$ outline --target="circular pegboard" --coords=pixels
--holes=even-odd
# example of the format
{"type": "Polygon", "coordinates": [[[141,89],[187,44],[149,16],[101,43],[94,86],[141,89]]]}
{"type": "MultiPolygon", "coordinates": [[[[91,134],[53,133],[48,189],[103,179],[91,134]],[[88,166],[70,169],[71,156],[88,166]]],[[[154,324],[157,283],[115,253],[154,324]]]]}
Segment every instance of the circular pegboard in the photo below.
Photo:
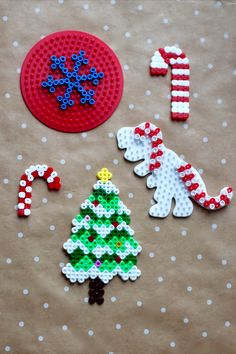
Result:
{"type": "Polygon", "coordinates": [[[27,107],[36,118],[49,127],[64,132],[80,132],[90,130],[101,124],[110,117],[117,107],[121,99],[123,90],[123,73],[118,58],[110,47],[98,38],[88,33],[77,31],[61,31],[47,36],[34,45],[25,58],[22,68],[20,82],[21,92],[27,107]],[[71,97],[75,102],[74,106],[70,107],[62,111],[56,96],[65,94],[66,87],[57,85],[55,93],[51,93],[40,84],[47,79],[48,75],[53,75],[54,79],[65,78],[59,69],[51,70],[51,58],[53,54],[58,57],[65,56],[66,60],[65,66],[71,71],[74,64],[71,58],[72,54],[77,53],[82,49],[86,52],[85,56],[89,61],[88,65],[81,66],[80,74],[88,74],[90,67],[96,67],[97,71],[104,71],[104,77],[96,87],[90,82],[84,82],[85,89],[95,89],[95,105],[81,104],[79,93],[75,91],[72,92],[71,97]]]}

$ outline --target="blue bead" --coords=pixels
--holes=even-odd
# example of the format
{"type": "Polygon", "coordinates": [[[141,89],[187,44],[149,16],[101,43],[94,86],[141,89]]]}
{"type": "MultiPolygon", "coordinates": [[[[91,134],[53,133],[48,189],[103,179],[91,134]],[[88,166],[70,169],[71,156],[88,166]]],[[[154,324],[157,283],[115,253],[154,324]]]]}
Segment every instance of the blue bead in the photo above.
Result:
{"type": "MultiPolygon", "coordinates": [[[[65,93],[64,97],[67,99],[71,98],[70,97],[70,93],[65,93]]],[[[64,100],[63,101],[64,103],[64,100]]]]}
{"type": "Polygon", "coordinates": [[[80,87],[80,83],[78,82],[76,82],[74,86],[78,88],[80,87]]]}
{"type": "Polygon", "coordinates": [[[89,90],[89,93],[92,97],[95,93],[95,91],[93,90],[89,90]]]}
{"type": "Polygon", "coordinates": [[[89,105],[90,103],[91,105],[95,104],[95,101],[92,97],[89,101],[89,105]]]}
{"type": "Polygon", "coordinates": [[[54,79],[53,84],[57,86],[59,84],[59,80],[55,80],[54,79]]]}
{"type": "Polygon", "coordinates": [[[96,73],[96,68],[94,67],[93,66],[90,70],[91,73],[96,73]]]}
{"type": "Polygon", "coordinates": [[[81,92],[83,96],[86,96],[87,93],[86,90],[83,89],[82,92],[81,92]]]}
{"type": "Polygon", "coordinates": [[[48,86],[46,81],[45,81],[41,83],[41,86],[45,88],[48,86]]]}
{"type": "Polygon", "coordinates": [[[63,97],[62,96],[58,96],[57,99],[59,102],[63,101],[63,97]]]}
{"type": "Polygon", "coordinates": [[[82,75],[81,78],[82,81],[84,81],[88,78],[87,77],[86,75],[82,75]]]}
{"type": "Polygon", "coordinates": [[[66,92],[71,93],[72,93],[72,88],[68,88],[66,91],[66,92]]]}
{"type": "Polygon", "coordinates": [[[98,78],[98,74],[96,73],[94,73],[93,76],[94,79],[97,79],[98,78]]]}
{"type": "Polygon", "coordinates": [[[66,79],[60,79],[59,82],[60,85],[64,84],[64,83],[66,79]]]}
{"type": "Polygon", "coordinates": [[[70,101],[66,98],[63,99],[63,104],[66,104],[70,101]]]}
{"type": "Polygon", "coordinates": [[[77,60],[77,55],[76,54],[72,54],[71,58],[73,61],[77,60]]]}
{"type": "Polygon", "coordinates": [[[80,67],[81,66],[81,62],[79,61],[78,61],[74,64],[76,64],[76,66],[80,67]]]}
{"type": "Polygon", "coordinates": [[[51,58],[52,61],[54,61],[58,58],[54,55],[52,55],[51,58]]]}
{"type": "Polygon", "coordinates": [[[85,104],[86,103],[86,99],[85,98],[81,98],[80,100],[81,104],[85,104]]]}
{"type": "Polygon", "coordinates": [[[88,74],[87,78],[88,80],[92,80],[93,79],[93,75],[92,74],[88,74]]]}
{"type": "Polygon", "coordinates": [[[86,93],[85,98],[87,101],[90,100],[91,97],[88,93],[87,95],[86,93]]]}
{"type": "Polygon", "coordinates": [[[60,63],[59,66],[60,69],[63,69],[64,68],[64,64],[62,63],[60,63]]]}
{"type": "Polygon", "coordinates": [[[55,64],[59,65],[60,63],[60,59],[55,59],[55,64]]]}
{"type": "Polygon", "coordinates": [[[70,81],[68,77],[67,76],[64,80],[64,81],[66,84],[70,83],[70,81]]]}
{"type": "Polygon", "coordinates": [[[79,55],[81,56],[83,56],[87,53],[83,50],[80,50],[79,55]]]}
{"type": "Polygon", "coordinates": [[[55,91],[55,87],[50,87],[49,91],[52,93],[56,92],[55,91]]]}
{"type": "Polygon", "coordinates": [[[89,63],[89,60],[86,58],[83,59],[83,64],[85,64],[85,65],[89,63]]]}
{"type": "Polygon", "coordinates": [[[83,56],[79,55],[78,57],[78,61],[81,62],[83,62],[83,56]]]}
{"type": "Polygon", "coordinates": [[[63,110],[65,110],[67,108],[66,104],[63,104],[59,107],[63,110]]]}
{"type": "Polygon", "coordinates": [[[99,80],[98,79],[94,79],[93,82],[94,85],[98,85],[99,84],[99,80]]]}
{"type": "Polygon", "coordinates": [[[74,71],[72,74],[72,78],[73,76],[75,78],[77,75],[78,74],[74,71]]]}
{"type": "Polygon", "coordinates": [[[47,85],[50,87],[53,86],[53,82],[52,81],[48,81],[47,85]]]}
{"type": "Polygon", "coordinates": [[[49,75],[47,79],[49,80],[53,80],[53,76],[49,75]]]}
{"type": "Polygon", "coordinates": [[[79,66],[77,65],[75,65],[74,69],[73,67],[73,71],[77,76],[77,73],[75,73],[79,70],[79,66]]]}
{"type": "Polygon", "coordinates": [[[57,67],[57,66],[54,62],[52,65],[51,63],[51,67],[54,71],[57,67]]]}
{"type": "Polygon", "coordinates": [[[62,56],[61,55],[60,60],[62,63],[66,61],[66,57],[65,56],[62,56]]]}
{"type": "Polygon", "coordinates": [[[72,73],[69,72],[66,74],[67,78],[71,78],[72,77],[72,73]]]}
{"type": "Polygon", "coordinates": [[[69,100],[68,105],[69,103],[69,107],[70,106],[74,105],[74,101],[73,100],[69,100]]]}
{"type": "Polygon", "coordinates": [[[104,77],[104,73],[102,72],[101,72],[98,74],[99,78],[103,78],[104,77]]]}

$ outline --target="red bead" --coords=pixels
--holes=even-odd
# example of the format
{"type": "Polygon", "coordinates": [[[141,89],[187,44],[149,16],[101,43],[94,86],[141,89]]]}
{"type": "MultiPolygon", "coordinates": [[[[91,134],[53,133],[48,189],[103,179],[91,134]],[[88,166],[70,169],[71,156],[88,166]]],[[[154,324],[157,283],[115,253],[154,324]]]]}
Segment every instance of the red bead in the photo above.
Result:
{"type": "Polygon", "coordinates": [[[121,258],[118,256],[117,255],[116,262],[119,263],[121,262],[121,258]]]}
{"type": "Polygon", "coordinates": [[[112,224],[115,228],[120,224],[116,221],[115,220],[112,224]]]}
{"type": "Polygon", "coordinates": [[[54,171],[52,167],[48,167],[48,168],[44,173],[43,178],[46,179],[50,176],[53,171],[54,171]]]}
{"type": "Polygon", "coordinates": [[[91,235],[88,239],[90,242],[93,242],[94,238],[95,237],[91,235]]]}
{"type": "Polygon", "coordinates": [[[183,172],[185,169],[182,165],[178,170],[178,172],[183,172]]]}
{"type": "Polygon", "coordinates": [[[151,159],[155,159],[157,155],[156,153],[152,153],[150,157],[151,159]]]}
{"type": "Polygon", "coordinates": [[[153,171],[155,166],[153,165],[155,164],[150,164],[149,168],[151,172],[152,171],[153,171]]]}

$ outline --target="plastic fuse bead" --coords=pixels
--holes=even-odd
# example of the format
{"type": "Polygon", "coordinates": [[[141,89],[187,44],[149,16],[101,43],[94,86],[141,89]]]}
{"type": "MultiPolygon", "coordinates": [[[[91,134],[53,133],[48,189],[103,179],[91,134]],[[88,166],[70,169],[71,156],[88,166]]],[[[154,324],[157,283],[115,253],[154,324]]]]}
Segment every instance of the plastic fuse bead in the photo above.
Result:
{"type": "Polygon", "coordinates": [[[32,165],[26,169],[24,174],[22,176],[19,184],[18,201],[17,211],[19,216],[28,216],[31,214],[32,192],[32,183],[34,179],[39,177],[44,179],[47,183],[49,190],[59,190],[61,187],[60,179],[57,173],[53,168],[46,165],[32,165]]]}
{"type": "Polygon", "coordinates": [[[178,120],[183,121],[189,118],[189,101],[190,79],[190,69],[189,60],[181,49],[174,46],[165,46],[167,47],[157,49],[151,59],[150,66],[150,74],[153,76],[166,75],[168,71],[168,66],[172,67],[171,68],[171,116],[172,120],[178,120]]]}
{"type": "Polygon", "coordinates": [[[53,70],[59,69],[64,76],[63,78],[55,78],[51,75],[47,76],[47,81],[42,82],[42,87],[48,89],[50,93],[55,93],[57,86],[67,86],[66,90],[63,96],[58,94],[57,99],[60,103],[60,108],[63,110],[67,109],[68,106],[73,106],[75,103],[71,96],[72,92],[75,91],[81,96],[80,101],[81,104],[87,104],[94,105],[95,101],[94,97],[95,91],[92,89],[86,90],[83,84],[87,82],[91,82],[94,86],[98,85],[100,81],[104,76],[104,72],[97,72],[95,67],[90,68],[89,74],[79,74],[80,69],[84,65],[88,65],[89,61],[85,56],[85,50],[80,50],[79,54],[72,54],[71,59],[75,63],[71,72],[65,65],[66,57],[64,56],[58,57],[54,55],[50,57],[52,62],[51,67],[52,71],[53,70]]]}
{"type": "Polygon", "coordinates": [[[229,204],[233,196],[233,191],[231,187],[224,187],[216,197],[210,196],[207,192],[205,184],[197,170],[178,156],[175,152],[165,147],[162,138],[162,134],[159,128],[149,122],[145,122],[136,127],[125,127],[120,129],[117,134],[118,145],[120,149],[126,149],[124,156],[128,161],[133,161],[145,160],[134,167],[136,175],[143,176],[150,174],[147,179],[147,187],[152,188],[156,187],[154,198],[157,203],[150,208],[149,214],[154,217],[164,218],[170,213],[173,198],[175,201],[175,206],[173,210],[173,215],[177,217],[186,217],[191,215],[193,210],[193,205],[190,198],[206,209],[213,210],[217,210],[229,204]]]}
{"type": "MultiPolygon", "coordinates": [[[[82,283],[88,278],[96,280],[97,286],[101,287],[101,283],[106,285],[114,276],[118,275],[124,280],[135,280],[140,276],[141,272],[136,266],[137,260],[137,255],[141,252],[142,248],[134,238],[134,232],[129,225],[130,221],[130,211],[119,198],[119,189],[109,180],[112,176],[110,172],[106,169],[102,169],[97,175],[99,179],[94,186],[94,191],[92,195],[87,198],[81,206],[81,212],[72,221],[72,233],[70,238],[64,243],[63,247],[70,256],[70,262],[61,270],[71,282],[77,282],[82,283]]],[[[97,299],[93,283],[89,291],[89,303],[102,303],[101,296],[97,299]]]]}

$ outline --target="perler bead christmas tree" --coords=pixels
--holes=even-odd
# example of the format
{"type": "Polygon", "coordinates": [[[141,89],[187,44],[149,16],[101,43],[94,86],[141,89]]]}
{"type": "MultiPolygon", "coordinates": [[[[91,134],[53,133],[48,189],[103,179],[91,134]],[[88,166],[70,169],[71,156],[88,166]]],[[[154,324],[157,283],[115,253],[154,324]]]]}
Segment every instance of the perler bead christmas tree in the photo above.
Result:
{"type": "Polygon", "coordinates": [[[140,276],[141,272],[136,266],[137,259],[137,255],[141,252],[142,248],[134,238],[134,232],[130,226],[130,211],[119,198],[119,189],[110,181],[112,174],[104,167],[97,175],[98,179],[97,183],[93,186],[94,190],[93,194],[89,196],[81,206],[81,212],[72,221],[72,232],[71,237],[62,245],[70,256],[70,261],[62,270],[66,277],[73,283],[77,282],[82,283],[90,277],[89,292],[89,303],[92,304],[96,303],[100,305],[104,302],[104,285],[108,283],[114,276],[119,275],[124,282],[129,279],[134,281],[140,276]]]}

